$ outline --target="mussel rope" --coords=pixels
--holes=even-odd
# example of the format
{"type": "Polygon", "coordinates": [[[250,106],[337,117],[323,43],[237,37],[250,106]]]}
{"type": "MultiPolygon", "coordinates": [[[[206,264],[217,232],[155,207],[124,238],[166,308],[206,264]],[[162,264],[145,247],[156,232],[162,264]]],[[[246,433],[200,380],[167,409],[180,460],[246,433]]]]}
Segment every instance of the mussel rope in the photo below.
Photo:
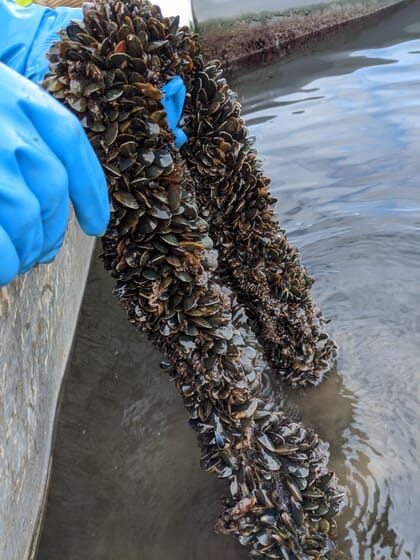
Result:
{"type": "MultiPolygon", "coordinates": [[[[226,220],[227,212],[210,212],[197,178],[212,166],[205,155],[202,162],[192,159],[190,169],[174,145],[161,102],[161,88],[170,78],[181,74],[188,85],[186,109],[189,140],[184,153],[200,153],[204,129],[213,123],[229,133],[231,119],[237,109],[237,103],[223,105],[204,122],[200,87],[206,75],[217,84],[216,104],[223,93],[233,98],[216,65],[203,65],[197,37],[178,25],[178,18],[163,18],[159,8],[144,0],[122,2],[100,0],[84,6],[82,22],[74,22],[61,32],[62,41],[54,44],[49,53],[51,71],[43,85],[78,115],[107,174],[112,212],[110,226],[102,240],[104,265],[116,280],[115,294],[133,324],[144,331],[153,344],[169,358],[167,365],[190,416],[190,426],[198,432],[202,466],[228,482],[230,496],[225,499],[225,509],[216,526],[220,532],[236,534],[243,545],[249,545],[252,558],[325,559],[332,548],[335,524],[332,518],[338,512],[342,494],[335,475],[327,469],[328,445],[300,423],[289,421],[282,411],[260,396],[260,378],[252,368],[242,337],[232,324],[231,302],[214,274],[218,257],[212,246],[207,219],[213,223],[213,234],[220,234],[218,219],[226,220]],[[201,102],[196,131],[192,107],[201,102]]],[[[239,188],[252,193],[256,183],[266,190],[268,181],[260,175],[242,123],[242,144],[218,145],[228,163],[234,158],[232,176],[240,172],[239,188]],[[250,192],[244,181],[252,185],[250,192]]],[[[272,219],[269,194],[260,194],[267,203],[262,210],[263,221],[272,219]]],[[[223,189],[216,189],[216,206],[222,200],[223,189]]],[[[286,267],[296,261],[286,250],[286,267]]],[[[244,251],[244,236],[238,238],[244,251]]],[[[225,142],[231,139],[216,132],[225,142]]],[[[273,261],[274,255],[261,253],[273,261]]],[[[215,195],[208,180],[207,187],[215,195]]]]}
{"type": "Polygon", "coordinates": [[[193,179],[201,213],[209,223],[211,236],[219,253],[219,273],[237,295],[238,300],[246,309],[250,324],[264,350],[267,363],[293,387],[318,384],[335,363],[337,354],[336,344],[328,336],[325,329],[326,323],[310,294],[313,281],[301,263],[299,252],[288,244],[285,232],[273,219],[273,200],[268,187],[270,180],[263,175],[244,122],[241,118],[241,105],[223,77],[218,61],[204,62],[197,40],[192,38],[184,46],[181,55],[191,60],[192,68],[181,68],[181,73],[187,85],[188,93],[185,109],[186,130],[190,139],[181,153],[193,179]]]}

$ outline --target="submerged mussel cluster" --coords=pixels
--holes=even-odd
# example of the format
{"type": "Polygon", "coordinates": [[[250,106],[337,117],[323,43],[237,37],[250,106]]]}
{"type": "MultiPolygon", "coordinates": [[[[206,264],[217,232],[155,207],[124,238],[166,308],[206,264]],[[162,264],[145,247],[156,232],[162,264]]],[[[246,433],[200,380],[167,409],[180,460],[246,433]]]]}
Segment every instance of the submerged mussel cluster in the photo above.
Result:
{"type": "Polygon", "coordinates": [[[104,265],[116,280],[115,292],[131,323],[145,332],[154,345],[168,357],[162,364],[174,380],[190,416],[190,426],[198,433],[202,467],[226,481],[230,493],[224,500],[225,508],[216,526],[219,532],[235,534],[255,559],[312,560],[327,558],[334,545],[335,517],[343,495],[334,474],[328,470],[328,445],[300,423],[292,421],[272,403],[262,397],[259,372],[252,366],[256,351],[247,345],[232,321],[231,297],[220,281],[227,281],[247,310],[249,318],[272,361],[284,372],[296,371],[296,385],[317,377],[335,346],[324,333],[323,322],[308,293],[311,281],[273,219],[267,179],[262,175],[239,114],[239,107],[215,63],[206,65],[201,56],[197,37],[178,25],[178,18],[163,18],[159,8],[144,0],[122,1],[102,0],[83,6],[83,21],[70,23],[49,51],[50,71],[43,85],[79,117],[106,172],[111,204],[111,221],[102,241],[104,265]],[[161,87],[175,75],[182,75],[188,89],[185,111],[189,141],[181,153],[174,146],[161,101],[161,87]]]}

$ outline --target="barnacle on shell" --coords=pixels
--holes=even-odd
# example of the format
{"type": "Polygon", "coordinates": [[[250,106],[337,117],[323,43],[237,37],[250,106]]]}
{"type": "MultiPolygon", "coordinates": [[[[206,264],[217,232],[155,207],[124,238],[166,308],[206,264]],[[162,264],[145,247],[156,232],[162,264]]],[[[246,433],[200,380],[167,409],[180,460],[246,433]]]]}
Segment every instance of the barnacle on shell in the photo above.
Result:
{"type": "Polygon", "coordinates": [[[333,546],[334,518],[339,509],[342,493],[334,474],[328,470],[328,445],[299,422],[294,422],[260,394],[260,377],[253,367],[252,354],[232,321],[231,301],[219,279],[227,281],[244,306],[270,361],[293,384],[316,383],[336,347],[325,334],[323,319],[309,295],[310,281],[296,251],[290,248],[283,231],[275,224],[267,178],[262,175],[239,113],[239,104],[223,78],[217,63],[204,63],[197,36],[180,27],[178,18],[163,18],[159,8],[146,0],[100,1],[83,6],[83,21],[71,23],[49,51],[50,71],[43,85],[79,117],[107,175],[112,219],[102,240],[104,264],[116,281],[115,293],[131,323],[145,332],[153,344],[169,358],[162,364],[174,379],[190,417],[190,426],[198,433],[202,467],[226,480],[229,490],[216,530],[236,535],[243,545],[249,545],[252,558],[325,559],[333,546]],[[175,149],[161,101],[161,87],[173,76],[182,74],[188,90],[185,111],[189,141],[181,153],[175,149]]]}

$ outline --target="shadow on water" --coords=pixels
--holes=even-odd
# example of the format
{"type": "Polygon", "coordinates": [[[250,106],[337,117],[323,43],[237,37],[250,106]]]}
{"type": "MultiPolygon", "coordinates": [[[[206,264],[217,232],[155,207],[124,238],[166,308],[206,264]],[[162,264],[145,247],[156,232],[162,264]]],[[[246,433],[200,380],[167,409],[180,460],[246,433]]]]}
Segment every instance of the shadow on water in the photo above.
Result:
{"type": "MultiPolygon", "coordinates": [[[[289,411],[331,443],[331,464],[348,490],[347,504],[339,520],[339,547],[347,560],[420,560],[420,491],[418,483],[420,475],[420,312],[418,302],[420,274],[420,22],[419,0],[372,29],[358,34],[345,44],[243,77],[238,83],[245,114],[267,173],[273,178],[272,190],[279,199],[278,216],[316,281],[314,294],[325,315],[331,319],[330,331],[342,349],[337,371],[319,387],[303,393],[286,391],[274,379],[272,389],[289,411]]],[[[247,552],[232,539],[213,535],[213,524],[219,512],[224,485],[199,469],[199,450],[177,393],[159,367],[160,357],[128,322],[111,295],[112,283],[97,261],[92,266],[64,390],[55,451],[53,476],[44,531],[37,560],[166,560],[246,560],[247,552]]]]}

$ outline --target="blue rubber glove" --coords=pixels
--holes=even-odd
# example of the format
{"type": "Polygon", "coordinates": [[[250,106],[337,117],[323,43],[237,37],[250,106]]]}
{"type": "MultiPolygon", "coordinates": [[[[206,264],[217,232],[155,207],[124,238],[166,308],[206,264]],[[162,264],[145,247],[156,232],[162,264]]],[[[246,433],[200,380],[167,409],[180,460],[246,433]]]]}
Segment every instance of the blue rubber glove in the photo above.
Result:
{"type": "Polygon", "coordinates": [[[18,6],[13,0],[0,0],[0,21],[1,25],[0,42],[0,61],[32,81],[41,82],[48,69],[48,62],[45,55],[53,41],[60,39],[56,32],[67,26],[71,20],[82,20],[82,9],[61,7],[52,9],[33,4],[25,7],[18,6]]]}
{"type": "Polygon", "coordinates": [[[58,38],[57,31],[65,27],[73,19],[82,19],[81,9],[61,8],[55,10],[35,5],[20,7],[10,0],[0,0],[0,61],[10,68],[0,63],[0,286],[7,284],[16,274],[25,272],[37,263],[50,262],[63,244],[71,199],[81,226],[88,235],[103,235],[109,220],[109,205],[105,177],[95,154],[77,118],[52,97],[16,73],[17,72],[34,81],[40,82],[49,66],[45,54],[51,43],[58,38]]]}
{"type": "Polygon", "coordinates": [[[43,90],[4,65],[0,65],[0,285],[6,285],[18,273],[24,273],[36,264],[51,261],[63,243],[71,198],[79,223],[88,235],[102,235],[109,221],[109,204],[105,178],[102,169],[78,119],[62,105],[43,90]]]}
{"type": "Polygon", "coordinates": [[[167,114],[167,119],[169,127],[174,133],[176,138],[175,145],[178,149],[187,141],[187,137],[184,131],[177,126],[182,115],[186,93],[186,88],[181,76],[177,76],[169,81],[162,89],[164,96],[161,102],[167,114]]]}

